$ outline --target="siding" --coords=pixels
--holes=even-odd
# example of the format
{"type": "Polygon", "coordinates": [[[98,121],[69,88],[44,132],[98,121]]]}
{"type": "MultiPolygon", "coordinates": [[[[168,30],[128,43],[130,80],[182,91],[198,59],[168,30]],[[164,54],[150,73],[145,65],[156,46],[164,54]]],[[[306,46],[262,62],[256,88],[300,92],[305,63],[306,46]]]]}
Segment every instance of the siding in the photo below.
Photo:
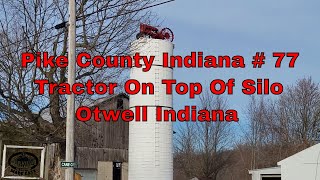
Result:
{"type": "MultiPolygon", "coordinates": [[[[129,126],[128,122],[125,122],[120,119],[116,122],[108,122],[104,121],[103,116],[98,116],[101,118],[101,122],[96,122],[92,120],[85,122],[76,121],[75,138],[75,159],[78,165],[78,168],[82,168],[97,169],[98,161],[115,161],[128,162],[128,146],[129,126]]],[[[92,108],[97,107],[104,110],[115,109],[117,108],[117,103],[118,99],[122,99],[123,103],[124,109],[128,109],[129,100],[127,96],[122,95],[118,95],[108,99],[101,101],[97,104],[93,105],[92,108]]]]}

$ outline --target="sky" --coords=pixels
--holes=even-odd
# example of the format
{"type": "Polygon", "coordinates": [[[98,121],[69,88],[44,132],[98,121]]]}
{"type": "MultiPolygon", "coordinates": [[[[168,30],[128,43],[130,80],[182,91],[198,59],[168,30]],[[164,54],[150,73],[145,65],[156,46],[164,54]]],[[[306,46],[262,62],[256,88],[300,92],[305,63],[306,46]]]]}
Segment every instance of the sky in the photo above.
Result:
{"type": "MultiPolygon", "coordinates": [[[[314,0],[303,1],[301,0],[270,0],[266,1],[254,0],[178,0],[155,8],[154,10],[163,21],[162,25],[173,30],[175,37],[174,43],[175,45],[174,54],[184,56],[189,55],[193,51],[203,51],[205,55],[230,55],[228,56],[240,55],[245,58],[246,68],[241,69],[225,68],[217,69],[195,68],[197,69],[174,68],[174,77],[179,82],[200,82],[204,84],[208,84],[215,79],[220,79],[227,80],[231,78],[235,78],[236,84],[233,95],[226,95],[230,109],[236,109],[239,114],[239,124],[246,125],[246,116],[245,109],[248,103],[249,97],[241,92],[242,87],[241,82],[246,79],[269,78],[271,82],[281,82],[284,86],[284,91],[287,91],[285,86],[293,84],[299,79],[311,76],[314,81],[320,83],[320,58],[318,57],[320,37],[320,1],[314,0]],[[300,55],[295,64],[295,68],[287,68],[290,59],[284,59],[281,68],[274,68],[276,58],[272,57],[272,52],[299,52],[300,55]],[[265,52],[266,58],[266,63],[262,68],[253,69],[251,63],[252,57],[257,52],[265,52]]],[[[174,94],[174,109],[181,109],[186,105],[194,105],[198,103],[198,99],[191,99],[186,95],[180,95],[174,94]]]]}

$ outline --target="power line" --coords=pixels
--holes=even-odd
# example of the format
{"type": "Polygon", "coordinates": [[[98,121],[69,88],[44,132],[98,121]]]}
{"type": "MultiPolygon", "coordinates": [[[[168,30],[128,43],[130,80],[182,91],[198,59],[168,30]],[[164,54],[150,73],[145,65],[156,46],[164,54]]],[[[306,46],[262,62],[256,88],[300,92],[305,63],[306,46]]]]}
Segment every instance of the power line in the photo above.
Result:
{"type": "MultiPolygon", "coordinates": [[[[132,1],[117,5],[116,4],[108,6],[109,5],[106,5],[100,9],[94,12],[83,15],[84,16],[77,17],[77,21],[81,20],[81,18],[88,17],[94,14],[99,12],[117,7],[118,7],[136,2],[141,0],[134,0],[132,1]],[[106,9],[103,9],[104,8],[106,9]]],[[[174,1],[175,0],[172,0],[168,1],[149,6],[135,10],[131,11],[118,15],[110,16],[104,19],[109,19],[120,16],[124,15],[138,11],[144,10],[150,8],[164,4],[174,1]]],[[[40,34],[48,31],[54,29],[58,29],[66,27],[67,21],[60,23],[50,28],[46,29],[43,30],[32,35],[33,36],[40,35],[40,34]]],[[[24,39],[22,40],[16,41],[9,44],[3,47],[4,48],[6,48],[12,45],[16,45],[16,44],[24,41],[24,39]]],[[[96,21],[87,24],[79,25],[81,26],[93,24],[101,21],[96,21]]],[[[78,25],[77,27],[79,27],[78,25]]]]}
{"type": "MultiPolygon", "coordinates": [[[[81,16],[77,17],[76,16],[76,21],[79,21],[83,19],[81,18],[85,18],[97,13],[100,12],[114,8],[122,6],[133,3],[138,1],[142,1],[140,0],[135,0],[121,4],[117,4],[111,5],[110,6],[107,4],[102,7],[98,10],[81,16]]],[[[63,22],[58,24],[53,28],[58,29],[60,29],[66,27],[66,25],[68,22],[69,21],[65,21],[63,22]]]]}
{"type": "MultiPolygon", "coordinates": [[[[138,9],[130,11],[117,15],[111,16],[104,18],[104,20],[108,19],[112,19],[112,18],[125,15],[135,12],[147,9],[158,6],[171,2],[176,1],[174,0],[169,0],[164,2],[163,2],[148,6],[138,9]]],[[[93,24],[98,22],[102,22],[100,21],[93,21],[95,22],[90,22],[90,23],[77,26],[77,27],[81,27],[81,26],[93,24]]]]}
{"type": "Polygon", "coordinates": [[[116,4],[108,6],[108,4],[107,4],[99,9],[99,10],[86,14],[82,16],[77,17],[76,21],[77,20],[78,21],[82,19],[83,18],[85,18],[97,13],[100,12],[110,9],[122,6],[133,3],[138,1],[142,1],[140,0],[134,0],[132,1],[131,1],[121,4],[116,5],[116,4]],[[105,8],[107,9],[104,9],[105,8]]]}
{"type": "MultiPolygon", "coordinates": [[[[120,14],[112,16],[110,16],[103,19],[105,20],[110,19],[121,16],[136,12],[147,9],[158,6],[171,2],[176,1],[174,0],[170,0],[163,2],[148,6],[138,9],[130,11],[120,14]]],[[[44,39],[33,44],[34,45],[38,43],[43,42],[52,38],[58,36],[58,34],[51,36],[44,39]]],[[[93,24],[102,21],[94,21],[89,23],[77,26],[77,28],[83,26],[93,24]]],[[[0,58],[2,58],[6,56],[11,54],[13,52],[10,52],[4,55],[0,56],[0,58]]],[[[5,47],[8,47],[13,44],[15,44],[19,42],[22,42],[23,40],[19,41],[18,41],[7,46],[5,47]]],[[[52,29],[56,27],[52,27],[43,31],[41,32],[44,32],[52,29]]],[[[25,47],[21,48],[16,51],[19,51],[25,48],[25,47]]],[[[136,0],[135,0],[133,1],[138,1],[136,0]]],[[[90,13],[91,15],[93,14],[91,13],[90,13]]],[[[60,41],[58,42],[63,42],[61,41],[60,41]]]]}
{"type": "MultiPolygon", "coordinates": [[[[94,12],[87,14],[84,15],[76,18],[77,21],[81,20],[81,18],[86,17],[88,17],[96,13],[106,10],[121,6],[136,2],[141,0],[135,0],[121,4],[115,5],[117,4],[115,4],[108,6],[108,4],[103,6],[102,8],[94,12]]],[[[47,29],[45,29],[30,36],[36,36],[41,34],[42,33],[46,32],[50,30],[63,28],[66,27],[67,21],[62,22],[54,26],[47,29]]],[[[16,41],[9,44],[3,47],[4,48],[6,48],[12,45],[17,45],[15,44],[20,43],[24,41],[24,39],[18,41],[16,41]]]]}

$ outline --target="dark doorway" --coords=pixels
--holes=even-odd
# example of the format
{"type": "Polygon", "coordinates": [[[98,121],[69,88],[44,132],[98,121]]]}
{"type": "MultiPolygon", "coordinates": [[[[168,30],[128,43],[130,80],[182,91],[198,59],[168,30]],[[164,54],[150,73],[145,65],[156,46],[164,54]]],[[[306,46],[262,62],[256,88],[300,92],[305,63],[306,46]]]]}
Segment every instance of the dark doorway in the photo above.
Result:
{"type": "Polygon", "coordinates": [[[281,180],[281,177],[262,177],[262,180],[281,180]]]}
{"type": "Polygon", "coordinates": [[[118,99],[117,102],[117,109],[124,109],[123,104],[123,99],[118,99]]]}
{"type": "Polygon", "coordinates": [[[121,180],[121,169],[122,163],[120,162],[113,162],[113,180],[121,180]]]}

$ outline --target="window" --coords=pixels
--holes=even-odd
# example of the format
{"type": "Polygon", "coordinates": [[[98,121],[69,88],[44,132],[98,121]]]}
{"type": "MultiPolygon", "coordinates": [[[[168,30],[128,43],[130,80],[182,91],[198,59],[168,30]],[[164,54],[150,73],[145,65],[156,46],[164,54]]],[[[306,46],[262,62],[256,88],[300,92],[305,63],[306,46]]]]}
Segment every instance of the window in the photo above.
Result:
{"type": "Polygon", "coordinates": [[[281,177],[262,177],[262,180],[281,180],[281,177]]]}

